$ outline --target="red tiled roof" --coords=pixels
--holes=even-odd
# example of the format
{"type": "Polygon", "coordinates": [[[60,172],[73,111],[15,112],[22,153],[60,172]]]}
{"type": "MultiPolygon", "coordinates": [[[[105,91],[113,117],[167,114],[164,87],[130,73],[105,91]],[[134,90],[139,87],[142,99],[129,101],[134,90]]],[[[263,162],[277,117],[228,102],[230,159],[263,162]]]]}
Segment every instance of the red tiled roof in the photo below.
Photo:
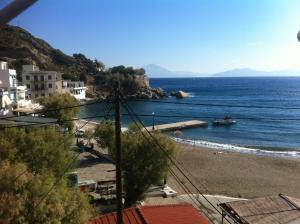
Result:
{"type": "MultiPolygon", "coordinates": [[[[134,208],[124,209],[123,212],[123,223],[126,224],[209,224],[208,220],[197,211],[192,205],[188,204],[179,204],[175,205],[170,205],[150,206],[146,206],[134,208]]],[[[116,212],[101,216],[98,218],[89,222],[89,224],[116,224],[116,212]]]]}
{"type": "Polygon", "coordinates": [[[146,222],[146,223],[157,224],[209,224],[208,220],[203,216],[190,204],[177,204],[173,205],[169,205],[151,206],[144,206],[139,208],[141,215],[145,218],[146,222]]]}
{"type": "MultiPolygon", "coordinates": [[[[143,224],[142,220],[139,214],[138,213],[136,208],[130,208],[128,209],[124,209],[123,212],[123,224],[143,224]]],[[[99,217],[96,219],[90,221],[89,224],[116,224],[117,222],[116,212],[113,212],[99,217]]]]}

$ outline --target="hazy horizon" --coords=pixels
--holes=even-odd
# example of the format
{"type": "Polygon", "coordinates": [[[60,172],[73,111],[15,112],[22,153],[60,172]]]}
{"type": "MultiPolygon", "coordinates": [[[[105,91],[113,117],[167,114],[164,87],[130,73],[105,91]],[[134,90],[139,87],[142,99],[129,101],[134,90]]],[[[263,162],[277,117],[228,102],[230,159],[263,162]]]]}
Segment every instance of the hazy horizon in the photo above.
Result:
{"type": "MultiPolygon", "coordinates": [[[[80,52],[91,58],[97,58],[109,66],[113,66],[122,64],[137,67],[142,67],[148,64],[156,64],[173,71],[185,71],[203,74],[212,74],[224,71],[240,68],[269,71],[290,69],[295,70],[300,70],[300,44],[297,40],[297,34],[300,28],[300,15],[297,11],[300,7],[300,2],[296,0],[247,0],[243,1],[233,0],[226,1],[216,0],[212,1],[204,0],[200,1],[192,0],[184,2],[177,0],[147,1],[129,0],[125,2],[120,0],[108,1],[72,1],[67,0],[57,1],[44,0],[39,1],[11,22],[12,25],[17,25],[29,31],[34,35],[47,41],[55,48],[60,49],[68,54],[80,52]]],[[[11,0],[2,0],[0,4],[1,8],[11,0]]]]}

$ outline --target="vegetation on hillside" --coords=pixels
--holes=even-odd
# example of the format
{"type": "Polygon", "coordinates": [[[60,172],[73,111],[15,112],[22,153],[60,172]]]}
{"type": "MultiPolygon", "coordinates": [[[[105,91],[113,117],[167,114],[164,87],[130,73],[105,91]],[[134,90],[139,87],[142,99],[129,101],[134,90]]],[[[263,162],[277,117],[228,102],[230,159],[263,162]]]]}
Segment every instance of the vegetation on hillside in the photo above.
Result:
{"type": "MultiPolygon", "coordinates": [[[[143,200],[146,192],[151,185],[159,185],[167,174],[171,164],[170,160],[166,154],[173,156],[176,152],[176,145],[166,136],[159,132],[153,133],[154,138],[149,137],[145,138],[142,133],[135,130],[137,128],[133,128],[122,134],[122,160],[123,182],[125,193],[125,206],[128,207],[134,204],[138,201],[143,200]],[[159,144],[165,151],[164,151],[158,146],[157,141],[159,144]]],[[[109,121],[105,121],[99,124],[95,132],[95,136],[100,146],[108,148],[108,151],[113,159],[115,154],[114,133],[113,122],[109,121]]]]}

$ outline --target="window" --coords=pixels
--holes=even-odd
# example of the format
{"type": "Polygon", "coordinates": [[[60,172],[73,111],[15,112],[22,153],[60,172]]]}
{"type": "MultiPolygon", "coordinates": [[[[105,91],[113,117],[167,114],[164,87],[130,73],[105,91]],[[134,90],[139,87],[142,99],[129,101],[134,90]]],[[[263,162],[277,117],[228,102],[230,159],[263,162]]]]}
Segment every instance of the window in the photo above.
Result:
{"type": "Polygon", "coordinates": [[[48,86],[50,88],[52,88],[52,83],[49,83],[48,86]]]}
{"type": "Polygon", "coordinates": [[[45,86],[43,82],[41,85],[41,90],[45,90],[45,86]]]}
{"type": "Polygon", "coordinates": [[[30,89],[30,84],[26,84],[27,89],[30,89]]]}
{"type": "Polygon", "coordinates": [[[35,90],[38,91],[38,86],[39,85],[35,84],[35,90]]]}
{"type": "Polygon", "coordinates": [[[34,81],[37,82],[38,80],[38,76],[35,75],[34,77],[34,81]]]}
{"type": "Polygon", "coordinates": [[[40,81],[44,81],[44,76],[40,76],[40,81]]]}
{"type": "Polygon", "coordinates": [[[26,76],[26,80],[30,80],[30,76],[26,76]]]}
{"type": "Polygon", "coordinates": [[[52,76],[50,75],[48,75],[48,80],[52,80],[52,76]]]}

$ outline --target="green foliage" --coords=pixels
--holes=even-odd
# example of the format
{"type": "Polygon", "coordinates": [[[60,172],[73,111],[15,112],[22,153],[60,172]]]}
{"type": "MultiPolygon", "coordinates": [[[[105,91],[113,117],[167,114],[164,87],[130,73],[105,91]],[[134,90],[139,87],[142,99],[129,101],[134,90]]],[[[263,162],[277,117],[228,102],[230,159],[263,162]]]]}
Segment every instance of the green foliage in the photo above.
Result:
{"type": "Polygon", "coordinates": [[[122,165],[124,181],[125,195],[125,206],[130,206],[137,201],[144,199],[145,193],[151,185],[155,185],[160,184],[162,180],[167,174],[171,164],[167,155],[174,155],[176,151],[175,144],[166,136],[160,133],[153,133],[155,140],[149,137],[148,140],[144,138],[142,134],[137,132],[135,133],[131,133],[123,136],[122,145],[122,165]],[[165,151],[164,153],[156,143],[156,139],[165,151]]]}
{"type": "MultiPolygon", "coordinates": [[[[106,77],[106,81],[105,85],[108,91],[112,92],[117,85],[117,82],[120,82],[121,92],[125,95],[131,95],[136,94],[139,90],[141,88],[145,88],[144,83],[141,83],[141,79],[138,77],[144,76],[145,74],[145,70],[143,69],[135,69],[132,67],[126,67],[122,65],[110,68],[107,72],[106,77]]],[[[97,78],[100,79],[100,77],[97,78]]]]}
{"type": "Polygon", "coordinates": [[[74,125],[73,126],[73,121],[71,121],[76,115],[79,111],[80,110],[78,106],[79,102],[73,97],[68,94],[56,94],[52,96],[50,96],[42,97],[38,99],[38,102],[44,107],[43,110],[51,110],[49,111],[44,113],[46,117],[57,118],[58,120],[61,124],[66,126],[70,130],[72,130],[74,125]],[[61,110],[53,110],[57,108],[61,108],[64,107],[75,107],[61,110]]]}
{"type": "Polygon", "coordinates": [[[64,80],[79,81],[79,77],[77,76],[72,75],[74,74],[64,73],[62,76],[62,77],[64,80]]]}
{"type": "Polygon", "coordinates": [[[59,177],[66,166],[74,160],[74,153],[70,150],[71,140],[67,140],[53,127],[49,127],[47,128],[42,128],[30,129],[30,131],[26,131],[23,129],[8,129],[0,134],[0,144],[1,150],[0,155],[0,159],[3,160],[7,159],[16,162],[23,162],[27,164],[28,169],[35,173],[52,173],[55,177],[59,177]]]}
{"type": "MultiPolygon", "coordinates": [[[[163,178],[167,175],[169,167],[171,166],[168,155],[174,156],[176,152],[176,145],[165,135],[159,132],[153,133],[154,138],[152,138],[146,133],[144,133],[149,138],[145,138],[141,133],[137,131],[137,126],[132,126],[127,132],[122,134],[122,162],[123,178],[125,193],[125,206],[130,206],[137,201],[144,199],[145,193],[151,185],[160,184],[163,178]],[[165,152],[157,145],[157,141],[165,151],[165,152]]],[[[113,122],[106,121],[98,125],[97,129],[102,131],[95,131],[95,135],[98,140],[99,145],[102,147],[108,147],[110,155],[114,158],[115,152],[114,140],[115,141],[113,122]]]]}
{"type": "Polygon", "coordinates": [[[18,178],[15,178],[26,169],[26,165],[22,163],[12,163],[6,160],[0,162],[0,181],[0,223],[13,223],[17,224],[30,223],[62,223],[83,224],[87,222],[91,215],[91,208],[85,196],[76,189],[70,188],[65,180],[60,181],[55,187],[55,190],[51,191],[45,199],[45,196],[51,187],[55,183],[55,179],[50,175],[35,174],[31,172],[27,172],[18,178]]]}
{"type": "Polygon", "coordinates": [[[106,148],[111,151],[112,150],[114,149],[115,141],[115,130],[113,122],[110,120],[102,120],[97,126],[95,129],[94,135],[99,146],[103,148],[106,148]]]}

